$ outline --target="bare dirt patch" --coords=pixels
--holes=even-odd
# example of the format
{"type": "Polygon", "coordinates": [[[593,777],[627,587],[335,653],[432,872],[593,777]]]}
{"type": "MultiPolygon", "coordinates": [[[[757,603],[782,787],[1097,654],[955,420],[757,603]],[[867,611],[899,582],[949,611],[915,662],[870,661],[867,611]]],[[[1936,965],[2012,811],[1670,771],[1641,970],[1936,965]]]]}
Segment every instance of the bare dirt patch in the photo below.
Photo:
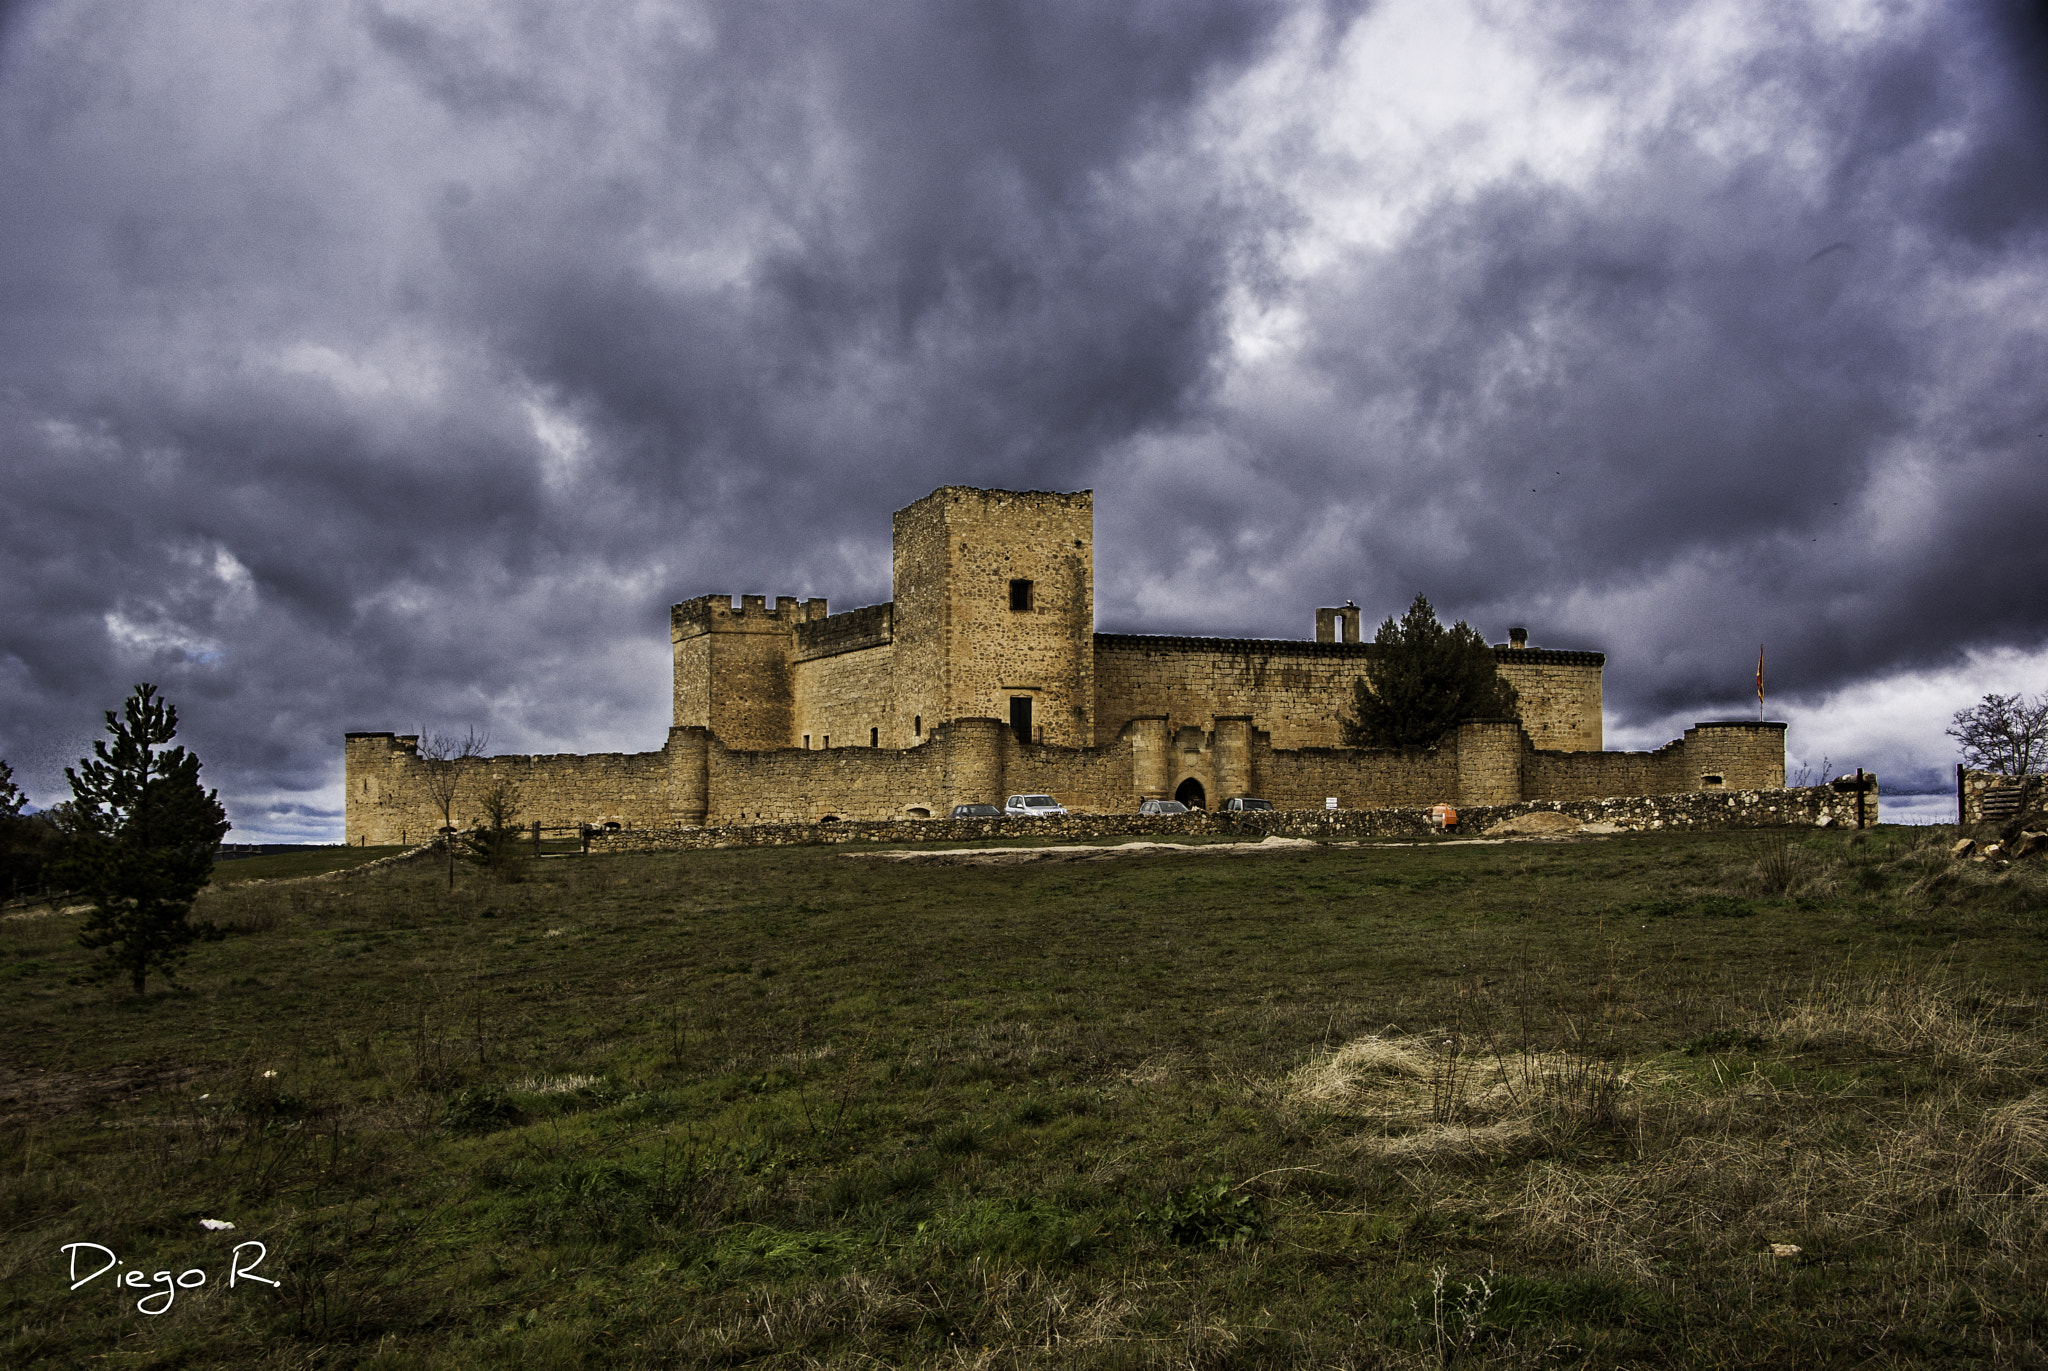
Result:
{"type": "Polygon", "coordinates": [[[1242,856],[1247,854],[1319,849],[1322,845],[1310,840],[1270,836],[1258,842],[1191,844],[1141,841],[1115,845],[1069,845],[1038,847],[960,848],[930,850],[846,853],[838,855],[851,858],[954,865],[1007,866],[1046,863],[1086,862],[1165,854],[1242,856]]]}
{"type": "Polygon", "coordinates": [[[150,1094],[182,1083],[199,1074],[197,1068],[148,1065],[114,1067],[102,1071],[82,1072],[21,1070],[0,1064],[0,1125],[22,1125],[70,1114],[84,1112],[114,1104],[139,1101],[150,1094]]]}

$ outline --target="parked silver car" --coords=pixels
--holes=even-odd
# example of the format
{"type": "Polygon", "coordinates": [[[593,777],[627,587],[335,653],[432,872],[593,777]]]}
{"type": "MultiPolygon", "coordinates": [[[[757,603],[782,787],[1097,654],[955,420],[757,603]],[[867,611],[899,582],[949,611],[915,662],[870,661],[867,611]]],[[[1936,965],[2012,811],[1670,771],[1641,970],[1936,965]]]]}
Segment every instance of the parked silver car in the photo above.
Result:
{"type": "Polygon", "coordinates": [[[1167,799],[1163,800],[1156,799],[1142,801],[1139,812],[1143,816],[1159,816],[1185,814],[1190,812],[1188,806],[1177,800],[1167,799]]]}
{"type": "Polygon", "coordinates": [[[1004,806],[1005,815],[1009,817],[1044,818],[1067,818],[1067,811],[1052,796],[1040,794],[1009,795],[1004,806]]]}
{"type": "Polygon", "coordinates": [[[1272,802],[1266,799],[1251,797],[1234,797],[1225,802],[1223,812],[1271,811],[1275,808],[1272,802]]]}

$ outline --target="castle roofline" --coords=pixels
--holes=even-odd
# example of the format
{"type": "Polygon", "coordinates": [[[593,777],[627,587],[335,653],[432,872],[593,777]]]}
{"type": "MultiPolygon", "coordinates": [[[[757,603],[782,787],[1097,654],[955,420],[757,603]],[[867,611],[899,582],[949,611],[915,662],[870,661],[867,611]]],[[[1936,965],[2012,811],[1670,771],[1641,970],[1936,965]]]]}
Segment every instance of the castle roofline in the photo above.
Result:
{"type": "MultiPolygon", "coordinates": [[[[1336,643],[1297,639],[1226,638],[1176,635],[1141,635],[1097,632],[1094,636],[1096,650],[1113,649],[1177,652],[1217,652],[1234,654],[1367,659],[1379,651],[1376,643],[1336,643]]],[[[1492,648],[1497,661],[1505,663],[1531,663],[1551,665],[1605,666],[1603,652],[1501,646],[1492,648]]]]}

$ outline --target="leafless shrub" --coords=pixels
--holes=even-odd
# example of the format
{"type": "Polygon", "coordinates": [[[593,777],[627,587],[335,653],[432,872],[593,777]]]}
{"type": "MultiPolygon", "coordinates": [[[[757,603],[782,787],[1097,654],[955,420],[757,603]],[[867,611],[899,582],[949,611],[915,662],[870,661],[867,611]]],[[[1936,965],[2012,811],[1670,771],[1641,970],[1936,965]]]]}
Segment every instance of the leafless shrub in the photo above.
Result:
{"type": "Polygon", "coordinates": [[[1736,874],[1736,883],[1748,894],[1779,898],[1803,895],[1825,897],[1835,894],[1842,864],[1838,859],[1824,859],[1783,833],[1767,832],[1744,843],[1742,864],[1736,874]]]}

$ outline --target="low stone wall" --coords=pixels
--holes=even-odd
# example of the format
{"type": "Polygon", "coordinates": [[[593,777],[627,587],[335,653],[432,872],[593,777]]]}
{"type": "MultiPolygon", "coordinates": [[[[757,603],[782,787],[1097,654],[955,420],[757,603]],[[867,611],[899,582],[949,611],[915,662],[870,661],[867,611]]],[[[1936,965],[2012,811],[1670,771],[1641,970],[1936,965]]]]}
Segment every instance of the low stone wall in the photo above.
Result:
{"type": "MultiPolygon", "coordinates": [[[[591,853],[853,843],[935,843],[1052,838],[1073,841],[1121,837],[1201,836],[1254,838],[1271,835],[1330,841],[1416,837],[1434,832],[1426,807],[1349,810],[1284,809],[1237,815],[1198,812],[1176,816],[1078,814],[1063,820],[1012,819],[847,821],[828,824],[755,824],[597,832],[590,836],[591,853]]],[[[1856,794],[1826,786],[1799,789],[1695,792],[1675,795],[1567,801],[1542,801],[1460,809],[1459,836],[1478,836],[1496,824],[1533,813],[1559,813],[1583,823],[1613,826],[1614,831],[1642,831],[1856,826],[1856,794]]],[[[1866,800],[1866,823],[1876,822],[1874,794],[1866,800]]]]}
{"type": "Polygon", "coordinates": [[[2030,798],[2037,806],[2043,794],[2048,794],[2048,776],[2037,773],[2021,778],[2009,777],[2000,773],[1965,768],[1961,773],[1959,787],[1962,824],[1974,824],[1987,822],[2002,823],[2015,817],[2030,798]]]}

